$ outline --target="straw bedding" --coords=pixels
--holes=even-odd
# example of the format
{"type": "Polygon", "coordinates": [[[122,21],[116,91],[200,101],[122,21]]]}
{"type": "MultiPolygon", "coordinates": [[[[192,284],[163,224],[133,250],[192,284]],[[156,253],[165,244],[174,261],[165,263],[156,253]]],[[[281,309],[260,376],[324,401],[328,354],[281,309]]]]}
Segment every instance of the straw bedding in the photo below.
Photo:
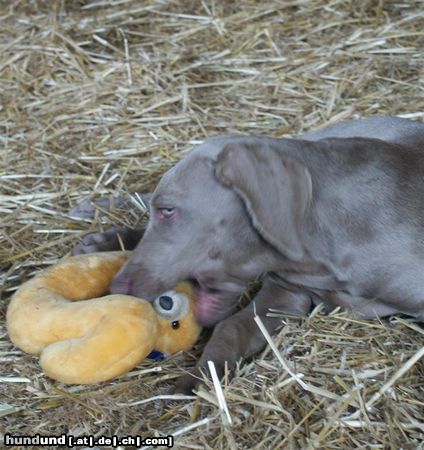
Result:
{"type": "Polygon", "coordinates": [[[46,378],[40,371],[36,359],[15,349],[7,338],[4,319],[9,297],[24,280],[63,257],[84,233],[117,224],[135,225],[146,218],[144,207],[135,201],[131,212],[113,211],[92,221],[70,219],[65,213],[82,197],[152,190],[161,175],[197,143],[212,134],[245,133],[279,136],[296,133],[342,119],[387,113],[424,120],[423,77],[424,3],[420,1],[271,0],[267,1],[170,1],[160,0],[62,1],[0,2],[0,328],[0,432],[21,435],[45,434],[174,436],[177,448],[400,449],[424,448],[423,328],[407,316],[368,322],[354,320],[337,311],[327,317],[318,310],[306,319],[282,318],[286,325],[262,354],[240,366],[233,377],[224,381],[224,398],[233,424],[229,426],[211,381],[196,397],[180,399],[157,398],[193,363],[204,345],[202,341],[191,353],[177,356],[158,364],[145,361],[130,373],[114,381],[90,387],[61,385],[46,378]]]}

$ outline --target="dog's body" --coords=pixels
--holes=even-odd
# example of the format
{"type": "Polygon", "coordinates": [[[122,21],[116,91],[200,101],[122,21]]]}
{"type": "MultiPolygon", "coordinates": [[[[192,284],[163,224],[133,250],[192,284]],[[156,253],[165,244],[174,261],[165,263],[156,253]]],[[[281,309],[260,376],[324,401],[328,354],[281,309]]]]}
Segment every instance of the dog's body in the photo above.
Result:
{"type": "MultiPolygon", "coordinates": [[[[226,360],[232,366],[242,356],[246,357],[260,350],[266,342],[253,320],[253,305],[233,315],[237,298],[250,280],[264,273],[263,286],[255,298],[256,311],[271,331],[280,325],[280,320],[266,316],[267,309],[274,308],[293,314],[307,314],[313,304],[322,303],[329,309],[339,306],[349,310],[359,318],[374,318],[400,312],[424,319],[424,124],[394,117],[376,117],[364,120],[345,122],[293,139],[235,136],[208,139],[162,178],[152,198],[150,219],[144,237],[136,247],[131,259],[116,278],[113,288],[114,292],[129,293],[151,299],[182,279],[194,279],[199,285],[199,320],[208,326],[218,323],[199,363],[200,368],[211,358],[221,371],[226,360]]],[[[88,236],[76,249],[76,253],[112,248],[117,245],[115,229],[103,235],[88,236]]],[[[178,384],[177,391],[189,391],[196,382],[189,375],[178,384]]],[[[137,233],[119,231],[124,240],[136,242],[137,233]]]]}

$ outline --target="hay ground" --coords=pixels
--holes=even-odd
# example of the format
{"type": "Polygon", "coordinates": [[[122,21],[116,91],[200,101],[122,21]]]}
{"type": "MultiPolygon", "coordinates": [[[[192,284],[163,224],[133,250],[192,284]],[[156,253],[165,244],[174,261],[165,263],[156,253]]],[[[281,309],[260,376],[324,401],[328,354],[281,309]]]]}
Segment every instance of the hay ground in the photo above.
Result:
{"type": "Polygon", "coordinates": [[[321,0],[217,1],[114,0],[108,1],[5,1],[0,1],[0,281],[0,432],[22,435],[45,434],[175,436],[177,448],[398,449],[423,449],[424,426],[423,345],[423,328],[408,317],[395,317],[389,320],[365,322],[352,320],[337,312],[327,318],[319,313],[300,321],[290,319],[274,341],[287,364],[303,378],[297,380],[290,376],[269,347],[256,359],[240,366],[232,380],[226,380],[224,391],[233,426],[225,427],[211,383],[196,398],[176,400],[150,398],[164,393],[201,352],[202,342],[189,354],[177,356],[157,365],[147,362],[115,381],[94,386],[68,386],[48,380],[40,371],[36,359],[17,350],[7,339],[4,317],[10,295],[23,281],[68,253],[82,234],[120,223],[133,226],[141,219],[138,209],[125,215],[113,213],[93,221],[73,220],[66,216],[68,209],[84,196],[152,190],[160,176],[197,143],[212,134],[247,133],[277,136],[296,133],[342,119],[381,114],[393,114],[424,120],[423,69],[424,5],[422,1],[321,0]]]}

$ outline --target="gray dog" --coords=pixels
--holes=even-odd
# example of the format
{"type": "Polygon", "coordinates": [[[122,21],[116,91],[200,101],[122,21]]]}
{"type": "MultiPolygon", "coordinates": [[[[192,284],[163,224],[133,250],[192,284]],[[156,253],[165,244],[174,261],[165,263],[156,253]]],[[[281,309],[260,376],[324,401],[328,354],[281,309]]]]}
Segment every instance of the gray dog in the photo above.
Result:
{"type": "MultiPolygon", "coordinates": [[[[241,136],[217,137],[208,139],[163,176],[151,198],[149,223],[141,240],[142,232],[114,228],[105,233],[85,236],[73,253],[118,249],[118,234],[128,248],[135,247],[133,255],[114,280],[111,292],[131,294],[151,300],[181,280],[194,280],[198,287],[198,319],[201,324],[216,327],[193,374],[179,379],[174,392],[189,392],[197,385],[199,369],[205,367],[207,360],[213,360],[221,375],[226,361],[232,368],[241,357],[248,357],[265,347],[264,337],[254,321],[254,309],[271,333],[281,324],[281,320],[267,316],[268,308],[274,308],[290,314],[306,315],[313,305],[323,303],[328,311],[340,305],[359,318],[370,319],[400,312],[424,319],[424,124],[395,117],[374,117],[363,120],[343,122],[293,139],[241,136]],[[251,305],[234,314],[238,298],[248,282],[263,274],[262,286],[251,305]]],[[[78,206],[72,213],[78,216],[87,212],[78,206]]]]}

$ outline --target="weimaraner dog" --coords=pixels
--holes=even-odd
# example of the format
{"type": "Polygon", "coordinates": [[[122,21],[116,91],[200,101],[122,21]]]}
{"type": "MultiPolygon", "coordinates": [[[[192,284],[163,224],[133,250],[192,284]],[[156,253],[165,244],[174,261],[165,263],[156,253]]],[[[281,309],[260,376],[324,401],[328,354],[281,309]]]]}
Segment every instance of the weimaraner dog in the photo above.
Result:
{"type": "MultiPolygon", "coordinates": [[[[208,139],[163,176],[151,198],[149,222],[141,240],[142,232],[114,228],[104,233],[85,236],[73,253],[118,249],[117,232],[126,246],[135,248],[130,259],[114,279],[112,293],[127,293],[152,300],[181,280],[193,280],[198,288],[198,321],[207,327],[217,324],[196,368],[178,381],[174,392],[188,392],[197,386],[199,370],[211,359],[222,375],[226,361],[231,368],[242,357],[249,357],[264,348],[265,340],[254,320],[254,312],[259,315],[271,333],[281,325],[281,319],[266,316],[270,308],[297,315],[306,315],[314,305],[322,303],[328,311],[340,305],[359,318],[370,319],[400,313],[424,319],[424,123],[394,117],[374,117],[362,120],[344,122],[292,139],[244,136],[215,137],[208,139]],[[238,298],[250,281],[263,275],[263,285],[249,306],[235,313],[238,298]]],[[[74,215],[86,214],[84,207],[76,207],[74,215]]]]}

